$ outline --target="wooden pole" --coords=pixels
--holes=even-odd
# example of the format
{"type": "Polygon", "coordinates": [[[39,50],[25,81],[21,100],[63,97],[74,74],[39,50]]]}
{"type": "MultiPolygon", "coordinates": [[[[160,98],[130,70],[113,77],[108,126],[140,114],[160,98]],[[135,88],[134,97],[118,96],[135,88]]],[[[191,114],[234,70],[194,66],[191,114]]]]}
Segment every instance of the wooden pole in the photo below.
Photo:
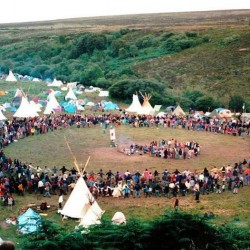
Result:
{"type": "Polygon", "coordinates": [[[65,136],[64,137],[65,141],[68,148],[70,152],[73,159],[73,162],[77,169],[79,173],[81,172],[76,158],[74,154],[73,155],[73,151],[72,151],[68,142],[65,136]]]}
{"type": "Polygon", "coordinates": [[[83,172],[84,174],[84,170],[85,171],[90,159],[90,156],[89,156],[87,161],[84,167],[83,172]]]}

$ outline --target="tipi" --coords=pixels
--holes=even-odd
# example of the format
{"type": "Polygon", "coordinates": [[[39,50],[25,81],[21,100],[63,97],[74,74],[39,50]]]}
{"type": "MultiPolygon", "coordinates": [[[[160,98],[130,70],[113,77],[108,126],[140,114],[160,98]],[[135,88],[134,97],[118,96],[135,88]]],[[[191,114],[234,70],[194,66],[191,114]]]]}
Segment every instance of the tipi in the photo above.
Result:
{"type": "Polygon", "coordinates": [[[13,117],[22,118],[34,117],[38,117],[39,115],[35,110],[33,106],[31,105],[30,104],[26,96],[23,95],[22,98],[21,103],[19,107],[13,116],[13,117]]]}
{"type": "Polygon", "coordinates": [[[104,212],[99,206],[97,202],[94,198],[92,194],[90,192],[82,176],[77,180],[77,182],[71,194],[63,208],[61,212],[62,215],[73,218],[81,219],[79,226],[82,226],[87,227],[94,224],[100,224],[100,220],[104,212]]]}
{"type": "Polygon", "coordinates": [[[44,111],[44,114],[51,114],[51,112],[54,112],[56,110],[61,109],[61,107],[56,98],[55,95],[54,91],[50,93],[48,97],[48,101],[49,100],[44,111]]]}
{"type": "Polygon", "coordinates": [[[66,96],[65,95],[65,100],[71,99],[72,100],[77,100],[77,98],[74,93],[72,88],[69,88],[69,90],[66,96]]]}
{"type": "Polygon", "coordinates": [[[155,111],[154,110],[149,101],[151,98],[151,96],[146,94],[145,92],[145,95],[140,94],[143,96],[144,101],[143,101],[141,113],[138,114],[146,114],[144,115],[154,114],[155,111]]]}
{"type": "Polygon", "coordinates": [[[173,112],[174,115],[180,116],[185,115],[185,113],[180,106],[181,105],[178,105],[173,112]]]}
{"type": "Polygon", "coordinates": [[[133,98],[132,103],[126,110],[127,112],[131,112],[140,113],[142,112],[142,107],[137,94],[133,94],[133,98]]]}
{"type": "Polygon", "coordinates": [[[16,82],[17,80],[12,71],[10,70],[9,69],[9,74],[6,78],[6,81],[12,82],[16,82]]]}
{"type": "Polygon", "coordinates": [[[0,121],[7,120],[7,119],[3,114],[0,108],[0,121]]]}

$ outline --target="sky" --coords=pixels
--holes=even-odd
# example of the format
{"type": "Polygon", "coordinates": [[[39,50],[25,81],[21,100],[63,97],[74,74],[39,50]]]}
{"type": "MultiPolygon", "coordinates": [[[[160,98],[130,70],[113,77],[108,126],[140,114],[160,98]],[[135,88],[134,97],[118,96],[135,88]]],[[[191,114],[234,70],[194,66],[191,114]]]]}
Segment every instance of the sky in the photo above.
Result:
{"type": "Polygon", "coordinates": [[[237,9],[250,9],[250,0],[3,0],[0,5],[1,10],[0,19],[0,23],[26,22],[31,21],[36,21],[51,20],[82,17],[115,15],[132,14],[155,13],[202,11],[237,9]]]}

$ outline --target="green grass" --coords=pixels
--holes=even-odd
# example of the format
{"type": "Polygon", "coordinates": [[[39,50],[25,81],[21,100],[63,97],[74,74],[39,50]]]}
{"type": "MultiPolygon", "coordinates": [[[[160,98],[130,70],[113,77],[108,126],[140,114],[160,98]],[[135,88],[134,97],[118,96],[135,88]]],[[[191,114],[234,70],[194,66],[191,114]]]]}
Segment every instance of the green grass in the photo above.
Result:
{"type": "MultiPolygon", "coordinates": [[[[133,142],[140,144],[148,144],[153,140],[157,140],[175,138],[180,141],[195,140],[201,144],[201,155],[194,159],[184,160],[161,159],[152,157],[148,155],[138,156],[127,156],[117,151],[117,148],[110,147],[109,142],[109,130],[104,134],[102,128],[98,126],[91,128],[70,128],[60,130],[43,135],[32,136],[18,141],[5,148],[5,154],[13,159],[16,158],[22,161],[43,167],[46,165],[50,167],[56,166],[60,167],[64,165],[69,168],[73,167],[72,158],[64,140],[65,135],[80,165],[84,165],[90,155],[90,161],[86,171],[97,171],[101,168],[105,171],[110,170],[123,172],[128,169],[132,172],[138,170],[142,171],[146,168],[152,171],[156,169],[160,172],[166,168],[173,172],[177,167],[180,171],[187,169],[200,171],[205,167],[211,170],[214,165],[220,167],[229,163],[232,165],[236,162],[238,162],[249,156],[250,141],[250,137],[235,137],[228,135],[220,135],[212,133],[189,131],[181,129],[158,128],[132,128],[128,126],[123,126],[116,128],[116,132],[118,148],[133,142]]],[[[240,188],[238,196],[228,192],[219,195],[212,194],[205,196],[201,195],[201,202],[196,205],[194,198],[190,193],[186,198],[180,197],[180,205],[181,209],[195,214],[203,214],[211,211],[215,214],[215,218],[211,221],[219,226],[225,223],[233,223],[243,227],[250,227],[249,212],[250,201],[249,192],[249,187],[240,188]]],[[[117,199],[109,197],[98,198],[98,204],[106,211],[103,218],[110,219],[116,211],[120,211],[124,212],[127,218],[153,219],[159,216],[166,210],[173,209],[174,200],[163,197],[155,197],[135,199],[117,199]]],[[[9,217],[17,217],[20,208],[25,207],[30,203],[34,203],[39,205],[44,198],[33,194],[25,194],[24,198],[14,195],[17,201],[12,212],[9,212],[6,207],[2,207],[0,217],[2,228],[0,232],[2,238],[12,240],[17,243],[22,244],[16,233],[16,227],[11,225],[3,230],[3,221],[9,217]]],[[[55,211],[48,211],[48,215],[46,218],[58,223],[62,223],[59,215],[55,211]]],[[[67,220],[64,225],[72,230],[77,223],[73,220],[67,220]]],[[[51,205],[57,206],[57,202],[58,196],[53,196],[46,201],[51,205]]]]}

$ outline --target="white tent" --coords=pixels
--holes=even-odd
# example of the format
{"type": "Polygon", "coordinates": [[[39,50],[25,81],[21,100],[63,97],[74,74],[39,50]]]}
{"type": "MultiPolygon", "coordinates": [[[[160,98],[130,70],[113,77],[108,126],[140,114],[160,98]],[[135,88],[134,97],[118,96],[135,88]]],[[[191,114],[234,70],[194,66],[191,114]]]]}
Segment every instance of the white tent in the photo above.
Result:
{"type": "Polygon", "coordinates": [[[109,95],[109,91],[102,91],[104,90],[100,91],[98,96],[101,97],[108,97],[109,95]]]}
{"type": "Polygon", "coordinates": [[[220,117],[225,118],[231,118],[233,114],[232,114],[230,110],[226,109],[223,109],[219,111],[219,113],[220,117]]]}
{"type": "Polygon", "coordinates": [[[15,93],[14,98],[17,97],[22,97],[23,95],[23,94],[22,90],[18,88],[15,93]]]}
{"type": "Polygon", "coordinates": [[[69,99],[76,100],[77,100],[77,98],[74,93],[72,88],[69,88],[69,90],[66,96],[65,95],[65,100],[69,99]]]}
{"type": "Polygon", "coordinates": [[[142,95],[144,100],[142,105],[142,109],[139,113],[138,111],[138,114],[146,114],[144,115],[154,114],[155,112],[154,108],[151,105],[149,101],[151,98],[152,97],[146,94],[144,95],[142,95]]]}
{"type": "Polygon", "coordinates": [[[122,224],[126,224],[126,219],[125,215],[121,212],[116,212],[112,218],[112,224],[118,225],[122,224]]]}
{"type": "Polygon", "coordinates": [[[30,105],[33,107],[36,112],[41,112],[42,105],[38,103],[33,102],[35,101],[30,101],[30,105]]]}
{"type": "Polygon", "coordinates": [[[3,114],[0,108],[0,121],[4,120],[8,120],[7,119],[3,114]]]}
{"type": "Polygon", "coordinates": [[[21,102],[20,106],[17,110],[13,116],[14,117],[22,118],[35,117],[39,116],[39,115],[35,110],[32,105],[31,106],[27,98],[28,97],[23,96],[21,102]]]}
{"type": "Polygon", "coordinates": [[[38,82],[42,81],[38,78],[33,78],[32,82],[33,81],[34,82],[38,82]]]}
{"type": "Polygon", "coordinates": [[[67,83],[67,88],[75,88],[76,87],[78,82],[69,82],[71,83],[67,83]]]}
{"type": "Polygon", "coordinates": [[[185,115],[185,113],[180,106],[181,105],[178,105],[173,112],[174,115],[180,116],[185,115]]]}
{"type": "Polygon", "coordinates": [[[61,212],[62,215],[73,218],[81,219],[79,226],[83,226],[85,227],[96,224],[100,224],[100,220],[104,212],[99,206],[97,202],[94,198],[82,177],[80,177],[77,182],[73,190],[63,208],[61,212]]]}
{"type": "Polygon", "coordinates": [[[54,110],[61,108],[61,107],[57,100],[55,96],[55,92],[53,91],[49,94],[48,99],[49,101],[48,102],[45,109],[44,114],[52,114],[50,113],[55,111],[54,110]]]}
{"type": "Polygon", "coordinates": [[[52,83],[50,83],[46,86],[52,87],[50,86],[59,87],[63,85],[62,81],[58,80],[55,78],[52,83]]]}
{"type": "Polygon", "coordinates": [[[9,69],[9,74],[6,78],[6,81],[14,82],[18,81],[17,80],[12,71],[10,70],[9,69]]]}
{"type": "Polygon", "coordinates": [[[133,98],[132,103],[126,110],[127,112],[131,112],[140,113],[142,111],[142,107],[139,101],[138,95],[137,94],[133,94],[133,98]]]}

